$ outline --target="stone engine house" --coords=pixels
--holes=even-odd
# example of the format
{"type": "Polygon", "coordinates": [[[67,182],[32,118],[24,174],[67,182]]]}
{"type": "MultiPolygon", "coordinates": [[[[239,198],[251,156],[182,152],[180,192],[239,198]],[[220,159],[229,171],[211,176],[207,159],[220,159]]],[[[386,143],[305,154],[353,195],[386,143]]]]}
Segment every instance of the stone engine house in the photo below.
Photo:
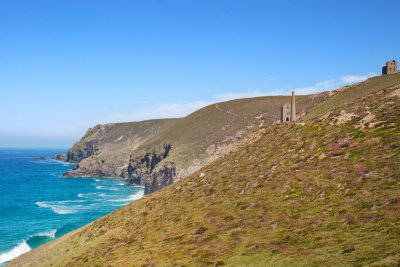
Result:
{"type": "Polygon", "coordinates": [[[391,60],[393,61],[388,61],[386,62],[386,66],[383,66],[382,69],[382,75],[391,74],[398,72],[397,70],[398,64],[396,60],[391,60]]]}
{"type": "Polygon", "coordinates": [[[291,104],[287,103],[282,106],[281,109],[281,123],[289,122],[293,122],[296,121],[296,112],[295,93],[296,92],[292,91],[291,102],[291,104]]]}

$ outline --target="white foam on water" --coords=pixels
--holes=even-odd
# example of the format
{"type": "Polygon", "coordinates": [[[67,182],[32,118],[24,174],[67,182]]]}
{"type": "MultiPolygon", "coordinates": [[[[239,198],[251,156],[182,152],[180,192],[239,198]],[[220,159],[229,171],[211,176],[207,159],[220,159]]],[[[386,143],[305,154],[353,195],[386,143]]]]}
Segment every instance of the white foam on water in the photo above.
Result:
{"type": "Polygon", "coordinates": [[[79,202],[83,202],[86,200],[65,200],[63,201],[53,201],[56,203],[74,203],[79,202]]]}
{"type": "Polygon", "coordinates": [[[36,205],[40,207],[45,207],[46,208],[50,206],[44,202],[35,202],[36,205]]]}
{"type": "Polygon", "coordinates": [[[64,166],[68,166],[76,164],[77,163],[73,163],[67,162],[63,160],[59,160],[51,159],[52,163],[49,164],[60,164],[64,166]]]}
{"type": "Polygon", "coordinates": [[[68,207],[60,205],[49,204],[44,202],[35,202],[36,205],[40,207],[49,208],[54,212],[58,214],[69,214],[77,212],[77,210],[72,208],[73,207],[68,207]]]}
{"type": "Polygon", "coordinates": [[[55,239],[55,235],[57,231],[56,229],[54,229],[44,232],[39,233],[34,236],[47,236],[53,239],[55,239]]]}
{"type": "Polygon", "coordinates": [[[81,198],[88,198],[92,195],[97,195],[97,193],[85,193],[87,194],[83,193],[79,193],[77,196],[81,198]]]}
{"type": "MultiPolygon", "coordinates": [[[[31,247],[27,244],[26,240],[24,240],[18,245],[9,251],[0,255],[0,264],[10,261],[15,258],[27,252],[31,251],[31,247]]],[[[38,233],[29,237],[28,240],[33,237],[40,236],[46,236],[52,239],[55,239],[55,235],[57,231],[56,229],[51,229],[51,230],[43,232],[38,233]]]]}
{"type": "Polygon", "coordinates": [[[100,186],[96,186],[96,189],[110,190],[113,191],[119,191],[119,189],[114,187],[108,187],[100,186]]]}
{"type": "Polygon", "coordinates": [[[100,182],[102,180],[96,179],[95,180],[96,182],[100,182]]]}
{"type": "Polygon", "coordinates": [[[144,193],[145,192],[141,191],[139,192],[138,192],[134,194],[129,196],[128,198],[124,199],[118,199],[108,200],[106,201],[113,202],[124,202],[137,200],[143,197],[144,193]]]}
{"type": "Polygon", "coordinates": [[[31,250],[30,246],[25,242],[27,241],[23,241],[23,242],[16,246],[14,248],[7,252],[0,255],[0,264],[3,263],[10,261],[15,258],[31,250]]]}

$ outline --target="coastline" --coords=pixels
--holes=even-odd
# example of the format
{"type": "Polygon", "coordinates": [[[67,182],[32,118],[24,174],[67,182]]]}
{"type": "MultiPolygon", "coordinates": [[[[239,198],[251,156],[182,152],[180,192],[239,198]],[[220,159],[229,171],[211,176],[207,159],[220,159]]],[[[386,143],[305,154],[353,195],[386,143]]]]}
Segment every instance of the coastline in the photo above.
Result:
{"type": "Polygon", "coordinates": [[[74,177],[74,179],[62,179],[62,173],[73,168],[77,164],[59,160],[51,159],[48,155],[54,154],[54,150],[27,149],[0,149],[0,163],[7,163],[8,168],[0,168],[0,183],[3,197],[0,201],[0,206],[3,210],[0,225],[0,231],[8,233],[0,246],[0,267],[21,255],[59,238],[102,217],[107,215],[113,211],[142,197],[144,189],[136,186],[126,185],[123,179],[119,179],[104,177],[74,177]],[[46,160],[32,160],[32,155],[43,155],[47,156],[46,160]]]}

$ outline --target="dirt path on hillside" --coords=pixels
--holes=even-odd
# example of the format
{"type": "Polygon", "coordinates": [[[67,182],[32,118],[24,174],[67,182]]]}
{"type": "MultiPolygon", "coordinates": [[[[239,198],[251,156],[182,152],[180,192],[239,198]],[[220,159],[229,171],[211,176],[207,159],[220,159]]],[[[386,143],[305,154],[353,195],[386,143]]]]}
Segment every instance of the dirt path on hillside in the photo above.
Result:
{"type": "Polygon", "coordinates": [[[228,113],[228,114],[241,118],[245,118],[241,116],[230,111],[226,111],[220,108],[219,105],[220,104],[215,104],[216,107],[219,111],[228,113]]]}

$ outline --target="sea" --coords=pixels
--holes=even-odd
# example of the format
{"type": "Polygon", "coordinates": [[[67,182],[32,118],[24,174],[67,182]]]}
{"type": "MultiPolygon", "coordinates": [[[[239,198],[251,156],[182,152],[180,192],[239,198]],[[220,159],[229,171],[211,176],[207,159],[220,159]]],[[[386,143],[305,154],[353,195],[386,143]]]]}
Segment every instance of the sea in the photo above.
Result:
{"type": "Polygon", "coordinates": [[[67,151],[51,149],[20,149],[0,148],[0,266],[18,256],[87,224],[143,196],[144,189],[138,186],[124,185],[124,180],[105,178],[61,178],[63,173],[75,167],[75,165],[51,159],[56,153],[67,151]],[[34,157],[45,157],[45,160],[35,160],[34,157]]]}

